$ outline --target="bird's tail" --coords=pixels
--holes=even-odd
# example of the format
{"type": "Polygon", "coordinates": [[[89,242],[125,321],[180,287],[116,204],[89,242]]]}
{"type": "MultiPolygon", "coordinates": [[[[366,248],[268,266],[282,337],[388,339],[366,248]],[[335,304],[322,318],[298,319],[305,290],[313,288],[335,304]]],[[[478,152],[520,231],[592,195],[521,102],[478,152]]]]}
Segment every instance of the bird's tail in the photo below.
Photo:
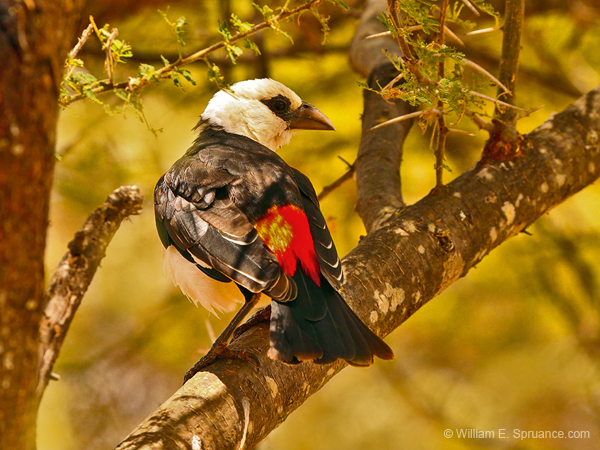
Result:
{"type": "Polygon", "coordinates": [[[296,363],[307,360],[322,364],[330,363],[340,358],[355,366],[367,366],[373,363],[374,356],[387,360],[393,359],[394,355],[391,348],[364,324],[323,276],[320,278],[321,286],[317,286],[302,270],[297,270],[293,278],[299,288],[296,299],[286,302],[272,301],[270,325],[270,356],[288,363],[296,363]]]}

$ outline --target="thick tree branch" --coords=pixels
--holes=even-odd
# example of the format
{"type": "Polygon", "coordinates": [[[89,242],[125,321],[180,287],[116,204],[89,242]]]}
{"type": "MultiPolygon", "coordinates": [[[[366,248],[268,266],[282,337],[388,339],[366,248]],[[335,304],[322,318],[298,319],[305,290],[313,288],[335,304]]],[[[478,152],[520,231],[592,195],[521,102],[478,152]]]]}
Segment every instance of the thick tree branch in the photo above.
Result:
{"type": "MultiPolygon", "coordinates": [[[[391,216],[385,226],[369,234],[343,261],[347,279],[342,293],[357,313],[380,335],[387,335],[428,301],[465,274],[494,248],[520,232],[551,209],[596,180],[600,174],[600,85],[561,113],[554,116],[527,136],[522,156],[511,161],[478,165],[435,193],[391,216]]],[[[120,445],[117,449],[229,449],[252,448],[304,401],[345,366],[340,362],[326,366],[307,364],[289,366],[266,357],[269,333],[265,324],[250,330],[233,343],[233,347],[249,349],[260,358],[260,369],[251,362],[219,360],[191,380],[152,414],[120,445]]]]}
{"type": "Polygon", "coordinates": [[[39,402],[47,385],[52,368],[57,358],[69,327],[101,261],[104,257],[107,247],[123,220],[128,217],[140,213],[143,199],[137,187],[120,187],[109,195],[103,205],[92,212],[83,226],[68,245],[69,250],[64,256],[55,272],[45,293],[45,304],[43,320],[40,326],[40,342],[39,347],[40,361],[37,393],[39,402]]]}
{"type": "MultiPolygon", "coordinates": [[[[362,119],[362,132],[357,161],[355,163],[358,194],[357,211],[364,223],[368,233],[378,228],[389,218],[391,214],[404,205],[401,190],[400,166],[402,159],[402,149],[403,143],[413,123],[412,119],[375,129],[373,127],[388,120],[413,112],[415,108],[400,100],[386,101],[378,93],[364,90],[364,111],[362,119]]],[[[387,30],[378,19],[378,14],[386,8],[386,1],[377,0],[367,2],[364,13],[351,44],[350,57],[354,69],[363,76],[369,77],[368,82],[370,88],[377,90],[394,80],[398,73],[393,65],[382,51],[382,46],[393,52],[402,53],[396,41],[390,37],[364,40],[365,37],[387,30]]]]}
{"type": "MultiPolygon", "coordinates": [[[[401,189],[400,165],[402,160],[404,141],[415,119],[404,120],[381,128],[373,129],[375,125],[415,111],[416,108],[401,100],[386,101],[377,93],[365,89],[363,94],[364,102],[364,110],[362,118],[362,133],[356,163],[356,176],[358,195],[356,209],[365,225],[368,233],[382,226],[396,210],[404,205],[401,189]]],[[[374,70],[368,81],[369,87],[377,89],[379,85],[384,86],[394,79],[398,73],[392,64],[388,62],[374,70]]]]}
{"type": "Polygon", "coordinates": [[[382,24],[378,17],[386,8],[387,4],[385,0],[372,0],[366,2],[364,11],[351,43],[351,48],[349,56],[353,69],[363,77],[368,78],[375,69],[389,62],[388,58],[382,51],[383,48],[390,49],[401,55],[401,52],[396,41],[389,35],[375,39],[365,39],[369,36],[388,31],[382,24]]]}

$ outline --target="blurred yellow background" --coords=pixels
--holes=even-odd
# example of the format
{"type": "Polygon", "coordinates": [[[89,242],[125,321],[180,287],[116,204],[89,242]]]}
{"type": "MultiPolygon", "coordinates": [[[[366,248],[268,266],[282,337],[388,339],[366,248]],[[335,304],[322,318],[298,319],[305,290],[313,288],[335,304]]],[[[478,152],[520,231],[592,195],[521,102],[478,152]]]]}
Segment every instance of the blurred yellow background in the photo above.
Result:
{"type": "MultiPolygon", "coordinates": [[[[427,305],[386,339],[397,355],[393,362],[378,361],[369,369],[346,368],[258,446],[260,450],[391,449],[600,449],[600,187],[596,183],[541,219],[525,233],[502,245],[465,277],[427,305]],[[590,431],[589,439],[513,439],[512,430],[590,431]],[[494,439],[445,438],[445,429],[496,431],[494,439]],[[497,438],[502,428],[510,438],[497,438]]],[[[207,323],[218,333],[227,324],[228,316],[217,318],[194,306],[162,275],[161,246],[154,225],[152,194],[156,181],[196,138],[192,129],[216,87],[206,79],[206,64],[189,66],[197,86],[185,83],[185,93],[168,82],[146,88],[142,97],[148,122],[163,131],[156,137],[133,115],[112,116],[93,103],[76,103],[61,113],[58,154],[47,256],[48,277],[58,263],[75,231],[112,190],[123,184],[137,184],[146,198],[142,215],[122,223],[74,321],[55,370],[62,380],[50,383],[39,414],[39,450],[111,449],[181,385],[183,375],[210,345],[207,323]]],[[[362,93],[356,82],[361,80],[350,68],[346,52],[358,17],[327,5],[324,10],[333,17],[329,42],[322,47],[319,26],[308,13],[299,18],[300,27],[284,24],[296,44],[270,30],[264,34],[263,64],[242,61],[221,67],[230,83],[268,73],[327,114],[336,126],[336,133],[303,132],[279,153],[286,161],[311,177],[317,192],[347,171],[345,161],[354,162],[359,142],[362,93]]],[[[519,122],[519,131],[528,132],[600,82],[600,9],[579,10],[563,6],[537,11],[526,19],[517,103],[525,109],[543,105],[541,110],[519,122]]],[[[90,8],[100,26],[106,21],[119,28],[119,38],[131,43],[139,61],[162,66],[156,55],[177,53],[174,36],[156,10],[167,8],[156,0],[151,7],[120,10],[111,1],[99,2],[90,8]]],[[[401,179],[406,203],[413,203],[429,192],[435,183],[434,160],[428,136],[416,124],[406,145],[401,179]]],[[[341,256],[354,247],[365,230],[354,209],[357,193],[351,180],[325,198],[322,205],[341,256]]],[[[188,22],[186,53],[217,41],[215,29],[224,3],[171,1],[170,19],[184,15],[188,22]]],[[[449,136],[447,182],[475,164],[487,136],[465,118],[456,126],[475,133],[477,137],[449,136]]],[[[502,33],[465,38],[467,55],[495,74],[502,33]]],[[[103,58],[97,42],[89,42],[81,55],[89,69],[101,76],[103,58]]],[[[249,2],[234,0],[228,6],[244,20],[255,20],[249,2]]],[[[492,25],[481,18],[477,28],[492,25]]]]}

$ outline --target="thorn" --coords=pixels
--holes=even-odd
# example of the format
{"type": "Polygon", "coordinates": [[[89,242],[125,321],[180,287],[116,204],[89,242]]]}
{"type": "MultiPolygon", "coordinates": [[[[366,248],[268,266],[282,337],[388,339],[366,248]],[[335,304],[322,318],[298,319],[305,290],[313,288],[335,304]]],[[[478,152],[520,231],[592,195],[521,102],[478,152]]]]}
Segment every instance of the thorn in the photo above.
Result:
{"type": "Polygon", "coordinates": [[[391,124],[406,120],[423,115],[427,113],[431,113],[440,114],[439,110],[432,108],[407,114],[394,118],[374,126],[370,129],[371,131],[391,124]]]}
{"type": "Polygon", "coordinates": [[[496,103],[509,108],[518,110],[522,111],[526,111],[523,108],[517,107],[508,103],[502,101],[488,96],[475,91],[469,90],[468,93],[475,96],[491,102],[496,103]]]}
{"type": "Polygon", "coordinates": [[[485,29],[474,30],[470,32],[465,33],[465,35],[469,36],[476,35],[484,34],[493,32],[498,31],[501,29],[499,28],[492,27],[490,28],[483,28],[485,29]]]}
{"type": "Polygon", "coordinates": [[[465,47],[465,45],[463,41],[449,28],[445,25],[444,26],[444,31],[447,35],[453,39],[459,44],[464,47],[465,47]]]}
{"type": "Polygon", "coordinates": [[[508,88],[489,72],[485,69],[472,61],[466,58],[462,58],[466,65],[481,73],[489,78],[495,83],[503,89],[506,93],[510,92],[508,88]]]}
{"type": "Polygon", "coordinates": [[[528,116],[544,107],[546,105],[541,105],[527,111],[523,114],[517,117],[516,120],[519,120],[528,116]]]}
{"type": "Polygon", "coordinates": [[[472,3],[468,0],[462,0],[462,1],[476,16],[480,16],[480,14],[479,12],[472,3]]]}
{"type": "Polygon", "coordinates": [[[448,132],[451,133],[464,135],[468,136],[473,137],[476,135],[467,131],[453,128],[447,128],[448,132]]]}

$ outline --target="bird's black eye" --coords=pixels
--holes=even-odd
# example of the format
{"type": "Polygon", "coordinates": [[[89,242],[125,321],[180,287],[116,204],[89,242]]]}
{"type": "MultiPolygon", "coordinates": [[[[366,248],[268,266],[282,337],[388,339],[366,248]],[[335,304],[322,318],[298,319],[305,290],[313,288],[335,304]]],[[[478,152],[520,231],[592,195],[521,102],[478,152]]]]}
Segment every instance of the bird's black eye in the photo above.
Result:
{"type": "Polygon", "coordinates": [[[276,100],[273,105],[273,108],[275,112],[284,112],[287,108],[288,106],[286,102],[282,100],[276,100]]]}
{"type": "Polygon", "coordinates": [[[289,99],[282,95],[278,95],[278,96],[262,101],[271,111],[277,115],[283,115],[289,111],[291,103],[289,99]]]}

